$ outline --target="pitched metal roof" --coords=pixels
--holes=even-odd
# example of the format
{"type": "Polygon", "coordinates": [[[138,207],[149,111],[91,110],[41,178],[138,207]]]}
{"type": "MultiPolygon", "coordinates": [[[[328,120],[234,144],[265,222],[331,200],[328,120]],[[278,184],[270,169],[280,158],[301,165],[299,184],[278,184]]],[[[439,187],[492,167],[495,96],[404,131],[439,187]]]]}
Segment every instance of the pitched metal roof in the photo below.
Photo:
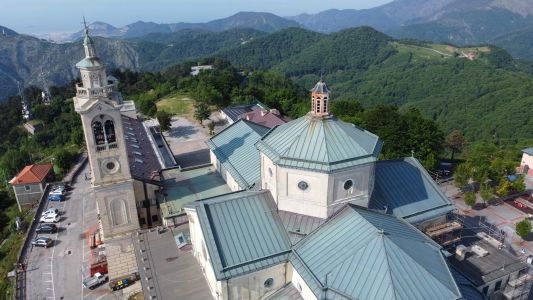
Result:
{"type": "Polygon", "coordinates": [[[227,117],[234,121],[236,121],[244,114],[252,111],[254,106],[256,106],[256,104],[244,104],[246,105],[241,105],[237,106],[227,107],[223,109],[222,110],[227,117]]]}
{"type": "Polygon", "coordinates": [[[305,169],[322,172],[332,172],[377,160],[381,149],[382,143],[377,136],[352,124],[343,122],[334,117],[316,118],[309,114],[285,124],[275,127],[258,141],[256,147],[278,165],[291,168],[305,169]]]}
{"type": "Polygon", "coordinates": [[[122,115],[122,119],[124,135],[130,170],[133,178],[139,180],[156,184],[163,184],[159,182],[159,172],[163,167],[151,142],[147,132],[143,125],[142,120],[129,117],[122,115]]]}
{"type": "Polygon", "coordinates": [[[415,158],[410,157],[402,159],[394,160],[377,161],[375,169],[375,180],[374,187],[369,204],[369,208],[386,211],[404,219],[411,223],[416,223],[448,213],[455,209],[453,205],[440,189],[420,163],[415,158]]]}
{"type": "Polygon", "coordinates": [[[316,93],[323,93],[321,94],[329,93],[330,91],[327,86],[325,82],[321,79],[322,80],[318,81],[311,91],[311,92],[316,93]]]}
{"type": "Polygon", "coordinates": [[[290,242],[282,223],[277,215],[273,199],[268,191],[246,191],[224,195],[190,204],[196,208],[200,223],[216,278],[220,280],[227,279],[273,266],[287,261],[290,251],[290,242]]]}
{"type": "Polygon", "coordinates": [[[40,183],[44,181],[46,177],[53,169],[53,164],[34,164],[26,166],[20,173],[8,182],[13,185],[26,184],[40,183]]]}
{"type": "Polygon", "coordinates": [[[484,300],[485,298],[472,284],[470,281],[459,272],[452,267],[451,266],[450,270],[465,300],[484,300]]]}
{"type": "Polygon", "coordinates": [[[296,271],[301,275],[318,299],[460,299],[461,294],[451,274],[439,246],[408,223],[395,217],[368,210],[348,204],[344,209],[315,231],[294,246],[290,260],[296,271]]]}
{"type": "Polygon", "coordinates": [[[100,59],[96,57],[86,57],[77,63],[76,66],[78,68],[91,68],[102,67],[104,66],[100,59]]]}
{"type": "Polygon", "coordinates": [[[299,214],[293,212],[283,211],[278,211],[278,214],[291,240],[291,244],[295,244],[317,228],[324,223],[326,219],[299,214]]]}
{"type": "Polygon", "coordinates": [[[255,109],[250,112],[246,113],[242,118],[250,121],[264,126],[270,128],[287,123],[287,121],[275,110],[269,110],[255,109]]]}
{"type": "Polygon", "coordinates": [[[531,147],[529,148],[523,149],[522,152],[527,154],[529,155],[533,155],[533,147],[531,147]]]}
{"type": "Polygon", "coordinates": [[[225,129],[210,139],[206,142],[209,147],[223,166],[237,182],[241,188],[248,189],[260,181],[260,155],[259,150],[255,147],[255,143],[270,129],[264,126],[245,120],[241,119],[225,129]]]}

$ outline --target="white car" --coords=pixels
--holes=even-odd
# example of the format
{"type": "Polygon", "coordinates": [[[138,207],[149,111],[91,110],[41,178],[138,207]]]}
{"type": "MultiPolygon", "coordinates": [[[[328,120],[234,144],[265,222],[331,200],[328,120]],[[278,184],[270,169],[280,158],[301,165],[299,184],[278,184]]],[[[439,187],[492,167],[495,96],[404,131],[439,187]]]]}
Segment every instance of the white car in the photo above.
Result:
{"type": "Polygon", "coordinates": [[[64,186],[60,186],[55,188],[49,193],[52,194],[58,194],[63,195],[65,192],[65,188],[64,186]]]}
{"type": "Polygon", "coordinates": [[[40,222],[47,223],[55,223],[59,222],[59,216],[54,214],[47,214],[49,215],[45,215],[40,218],[40,222]]]}
{"type": "Polygon", "coordinates": [[[56,208],[50,208],[48,209],[42,213],[42,216],[49,215],[49,214],[58,215],[60,214],[59,210],[56,208]]]}

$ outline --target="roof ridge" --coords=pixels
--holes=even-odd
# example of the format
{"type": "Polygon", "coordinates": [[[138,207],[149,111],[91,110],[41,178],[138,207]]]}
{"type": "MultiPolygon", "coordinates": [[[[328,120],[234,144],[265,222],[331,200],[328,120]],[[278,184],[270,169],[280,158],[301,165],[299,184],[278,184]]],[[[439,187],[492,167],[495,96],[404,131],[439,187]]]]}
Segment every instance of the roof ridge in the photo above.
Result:
{"type": "MultiPolygon", "coordinates": [[[[434,279],[439,284],[447,290],[451,292],[448,286],[444,283],[425,267],[419,263],[417,259],[414,258],[410,255],[401,247],[397,245],[394,241],[389,238],[387,238],[387,240],[400,250],[405,255],[410,259],[410,263],[413,263],[434,279]]],[[[455,282],[455,281],[449,270],[448,264],[444,261],[444,265],[445,265],[449,275],[452,280],[451,281],[455,282]]],[[[455,285],[456,291],[452,291],[454,292],[458,292],[460,293],[458,288],[456,284],[455,285]]],[[[388,247],[387,244],[383,243],[386,244],[383,246],[388,247]]],[[[393,255],[395,256],[393,257],[398,257],[398,255],[393,255]]],[[[393,251],[396,254],[399,252],[393,251]]],[[[387,259],[389,259],[389,257],[387,254],[387,259]]],[[[442,258],[441,254],[439,256],[442,258]]],[[[393,250],[395,249],[390,249],[393,250]]],[[[392,280],[392,275],[391,278],[392,280]]]]}
{"type": "Polygon", "coordinates": [[[398,299],[395,286],[393,278],[391,272],[390,262],[390,258],[387,251],[385,241],[385,234],[380,234],[381,238],[378,237],[378,239],[380,239],[382,246],[384,250],[385,259],[384,260],[387,266],[387,272],[392,290],[393,299],[398,299]]]}
{"type": "MultiPolygon", "coordinates": [[[[288,147],[285,148],[283,152],[279,153],[279,157],[281,158],[285,158],[287,153],[300,139],[304,132],[305,127],[300,124],[305,124],[305,122],[303,121],[299,121],[301,122],[298,122],[297,130],[298,134],[294,136],[294,137],[291,142],[290,142],[288,147]]],[[[300,119],[305,120],[306,116],[305,116],[300,119]]]]}

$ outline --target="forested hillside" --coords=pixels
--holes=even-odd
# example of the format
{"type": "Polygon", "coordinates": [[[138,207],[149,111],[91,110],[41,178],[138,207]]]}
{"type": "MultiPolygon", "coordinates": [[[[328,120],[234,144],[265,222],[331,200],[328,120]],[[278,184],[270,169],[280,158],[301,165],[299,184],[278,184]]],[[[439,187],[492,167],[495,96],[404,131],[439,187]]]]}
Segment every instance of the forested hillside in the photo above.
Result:
{"type": "Polygon", "coordinates": [[[372,106],[379,103],[397,105],[403,110],[410,107],[418,108],[424,115],[437,121],[446,133],[460,128],[470,141],[487,140],[499,141],[533,137],[533,126],[524,108],[533,105],[533,78],[526,65],[514,60],[503,50],[492,47],[478,47],[462,48],[411,41],[398,42],[383,34],[367,27],[361,27],[311,39],[303,30],[286,30],[256,39],[245,46],[222,52],[220,56],[241,67],[249,66],[260,68],[268,67],[288,75],[301,85],[307,87],[312,86],[322,73],[333,91],[335,99],[355,100],[366,106],[372,106]],[[265,46],[281,39],[289,41],[306,41],[302,51],[296,54],[292,43],[286,48],[280,46],[269,51],[265,46]],[[472,53],[471,60],[465,57],[472,53]],[[260,56],[249,55],[257,52],[260,56]]]}

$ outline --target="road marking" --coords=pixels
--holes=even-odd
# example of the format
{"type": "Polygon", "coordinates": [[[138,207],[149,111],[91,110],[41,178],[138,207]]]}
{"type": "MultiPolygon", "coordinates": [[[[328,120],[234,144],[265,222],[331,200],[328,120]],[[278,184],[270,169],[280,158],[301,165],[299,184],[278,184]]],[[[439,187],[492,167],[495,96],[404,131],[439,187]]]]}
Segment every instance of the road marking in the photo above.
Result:
{"type": "MultiPolygon", "coordinates": [[[[81,285],[81,291],[80,296],[82,300],[84,299],[84,295],[83,278],[83,270],[85,258],[85,247],[86,239],[84,239],[80,242],[82,242],[82,248],[81,267],[81,281],[80,279],[81,285]]],[[[83,196],[81,205],[82,209],[81,228],[82,232],[85,232],[85,228],[84,215],[85,215],[84,210],[84,206],[86,198],[86,196],[83,196]]]]}

